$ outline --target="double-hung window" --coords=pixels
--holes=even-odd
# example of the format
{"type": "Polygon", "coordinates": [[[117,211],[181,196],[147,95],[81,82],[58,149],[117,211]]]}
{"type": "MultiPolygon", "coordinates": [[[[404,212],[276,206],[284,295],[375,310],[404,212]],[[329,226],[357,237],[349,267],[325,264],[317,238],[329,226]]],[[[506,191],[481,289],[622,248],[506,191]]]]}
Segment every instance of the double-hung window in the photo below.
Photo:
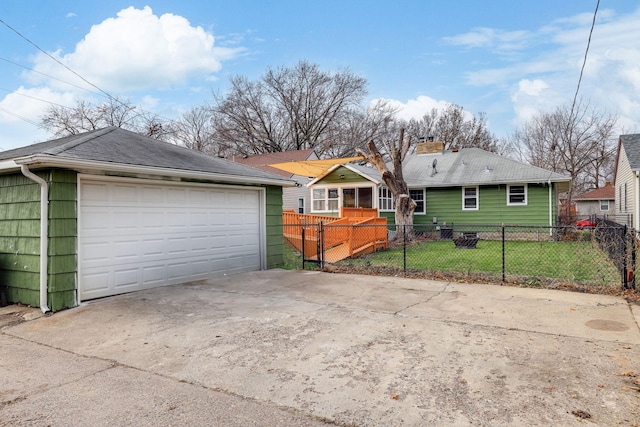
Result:
{"type": "Polygon", "coordinates": [[[527,205],[527,185],[507,185],[507,205],[512,206],[516,206],[520,205],[522,206],[527,205]]]}
{"type": "Polygon", "coordinates": [[[425,214],[425,194],[424,189],[410,189],[409,194],[410,198],[417,204],[414,214],[425,214]]]}
{"type": "Polygon", "coordinates": [[[600,211],[609,211],[609,200],[600,200],[600,211]]]}
{"type": "Polygon", "coordinates": [[[479,210],[479,192],[478,187],[462,187],[462,210],[479,210]]]}
{"type": "Polygon", "coordinates": [[[314,212],[337,212],[339,209],[339,194],[337,188],[314,188],[312,192],[312,206],[314,212]]]}
{"type": "Polygon", "coordinates": [[[391,191],[386,187],[379,187],[379,207],[380,211],[395,211],[393,195],[391,191]]]}

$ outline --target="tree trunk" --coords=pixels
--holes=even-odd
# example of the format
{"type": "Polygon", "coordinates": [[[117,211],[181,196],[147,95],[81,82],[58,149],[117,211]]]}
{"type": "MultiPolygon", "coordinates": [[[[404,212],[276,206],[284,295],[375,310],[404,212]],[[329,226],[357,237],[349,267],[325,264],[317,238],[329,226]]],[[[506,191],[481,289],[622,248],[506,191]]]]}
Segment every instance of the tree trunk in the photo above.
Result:
{"type": "Polygon", "coordinates": [[[396,239],[400,241],[409,241],[414,238],[413,221],[413,213],[417,204],[410,198],[408,194],[400,194],[395,197],[395,221],[397,232],[396,239]]]}

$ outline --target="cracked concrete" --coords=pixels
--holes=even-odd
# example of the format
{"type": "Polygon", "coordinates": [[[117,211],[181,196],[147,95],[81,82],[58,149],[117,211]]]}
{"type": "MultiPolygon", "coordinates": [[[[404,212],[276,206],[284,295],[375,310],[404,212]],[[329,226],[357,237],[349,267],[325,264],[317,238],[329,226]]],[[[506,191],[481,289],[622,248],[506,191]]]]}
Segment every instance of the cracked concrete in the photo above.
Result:
{"type": "Polygon", "coordinates": [[[640,336],[634,307],[617,297],[484,285],[470,285],[423,280],[272,270],[150,290],[98,300],[46,317],[5,328],[0,336],[0,345],[8,356],[0,359],[0,367],[6,374],[0,389],[0,425],[69,425],[69,420],[82,424],[228,425],[565,425],[575,422],[577,414],[589,414],[592,425],[640,424],[640,336]]]}

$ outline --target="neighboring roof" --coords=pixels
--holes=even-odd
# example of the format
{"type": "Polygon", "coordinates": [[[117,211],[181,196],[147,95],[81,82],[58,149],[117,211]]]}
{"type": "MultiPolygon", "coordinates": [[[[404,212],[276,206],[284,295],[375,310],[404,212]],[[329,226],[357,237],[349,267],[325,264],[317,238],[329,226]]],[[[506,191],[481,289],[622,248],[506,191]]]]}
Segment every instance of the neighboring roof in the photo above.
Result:
{"type": "Polygon", "coordinates": [[[596,189],[590,191],[574,197],[574,201],[601,200],[615,200],[615,188],[608,181],[605,186],[600,188],[596,189]]]}
{"type": "Polygon", "coordinates": [[[6,151],[0,152],[0,164],[6,170],[24,164],[30,167],[66,167],[74,169],[107,169],[113,171],[124,170],[164,175],[197,177],[235,182],[269,184],[290,186],[295,183],[281,177],[252,167],[211,156],[172,144],[160,141],[116,127],[109,127],[103,129],[44,142],[6,151]]]}
{"type": "Polygon", "coordinates": [[[311,157],[316,157],[313,149],[307,149],[305,150],[298,150],[282,152],[261,154],[262,155],[254,155],[246,157],[235,157],[233,161],[240,163],[272,173],[290,178],[293,174],[289,172],[269,166],[271,164],[285,162],[294,162],[307,160],[311,157]]]}
{"type": "Polygon", "coordinates": [[[294,174],[300,176],[314,177],[325,176],[329,170],[333,170],[332,168],[337,165],[337,166],[356,160],[362,160],[363,156],[356,156],[356,157],[332,159],[327,159],[311,160],[295,162],[288,162],[271,164],[271,166],[294,174]]]}
{"type": "Polygon", "coordinates": [[[478,148],[464,148],[457,151],[447,150],[439,154],[411,155],[406,158],[403,167],[403,173],[409,187],[425,186],[432,187],[440,187],[520,183],[543,183],[550,182],[564,183],[567,188],[572,178],[537,167],[525,164],[478,148]],[[434,160],[436,165],[434,174],[434,160]]]}
{"type": "Polygon", "coordinates": [[[626,154],[631,168],[633,170],[640,170],[640,134],[630,134],[626,135],[620,135],[620,142],[624,148],[626,154]]]}

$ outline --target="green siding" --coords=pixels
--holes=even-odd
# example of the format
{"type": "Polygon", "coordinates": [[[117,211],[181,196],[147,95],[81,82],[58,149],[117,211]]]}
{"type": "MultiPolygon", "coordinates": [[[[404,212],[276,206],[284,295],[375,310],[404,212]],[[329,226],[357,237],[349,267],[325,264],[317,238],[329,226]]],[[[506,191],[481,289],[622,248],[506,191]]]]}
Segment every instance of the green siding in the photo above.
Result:
{"type": "Polygon", "coordinates": [[[341,166],[326,176],[313,185],[332,184],[343,184],[353,182],[371,182],[360,175],[345,167],[341,166]],[[339,177],[343,174],[343,178],[339,177]]]}
{"type": "MultiPolygon", "coordinates": [[[[507,190],[505,185],[483,186],[479,187],[479,210],[462,210],[462,187],[440,188],[426,188],[426,215],[414,215],[414,224],[432,224],[433,217],[437,217],[438,224],[494,224],[549,225],[549,186],[540,184],[528,184],[527,206],[507,206],[507,190]]],[[[556,192],[554,186],[552,197],[553,223],[556,224],[557,212],[556,192]]],[[[387,217],[390,224],[394,224],[394,212],[384,212],[380,215],[387,217]]]]}
{"type": "MultiPolygon", "coordinates": [[[[40,186],[19,173],[0,176],[0,285],[6,286],[9,301],[39,307],[40,243],[40,186]]],[[[51,238],[48,243],[49,261],[48,281],[49,285],[48,305],[52,312],[75,305],[76,243],[77,230],[76,221],[76,172],[53,169],[35,172],[49,184],[49,233],[51,238]]]]}
{"type": "Polygon", "coordinates": [[[40,241],[39,237],[40,225],[40,186],[19,173],[0,176],[0,286],[5,286],[9,301],[34,306],[39,306],[39,261],[40,241]]]}
{"type": "MultiPolygon", "coordinates": [[[[9,301],[39,307],[40,259],[40,186],[17,172],[16,174],[0,176],[0,287],[5,286],[9,301]]],[[[55,311],[74,306],[76,301],[77,251],[77,174],[73,171],[54,169],[35,172],[49,183],[49,196],[48,215],[49,219],[48,266],[48,305],[51,310],[55,311]]],[[[266,230],[266,251],[267,269],[283,266],[282,216],[282,186],[266,186],[265,226],[266,230]]]]}
{"type": "Polygon", "coordinates": [[[77,249],[77,174],[73,171],[54,169],[51,173],[49,184],[49,241],[48,246],[49,258],[48,275],[49,297],[49,307],[54,311],[74,306],[76,302],[77,249]]]}
{"type": "Polygon", "coordinates": [[[266,189],[266,258],[268,269],[280,267],[284,264],[283,254],[282,221],[282,187],[268,186],[266,189]]]}

